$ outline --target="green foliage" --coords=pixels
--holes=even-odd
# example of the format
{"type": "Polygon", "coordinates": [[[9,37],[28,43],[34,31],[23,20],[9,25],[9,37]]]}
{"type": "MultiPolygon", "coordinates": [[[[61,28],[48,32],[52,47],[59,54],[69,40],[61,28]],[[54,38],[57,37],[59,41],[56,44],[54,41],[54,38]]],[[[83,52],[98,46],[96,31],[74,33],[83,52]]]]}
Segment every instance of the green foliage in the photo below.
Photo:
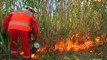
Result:
{"type": "MultiPolygon", "coordinates": [[[[88,32],[92,33],[100,29],[100,27],[102,18],[101,14],[103,13],[99,13],[102,11],[98,11],[102,9],[101,6],[103,5],[99,4],[98,4],[94,1],[89,1],[83,2],[86,0],[79,1],[75,1],[69,2],[69,8],[68,6],[67,10],[62,8],[65,8],[60,4],[58,9],[54,12],[54,15],[50,17],[46,12],[47,12],[45,6],[46,8],[45,2],[46,4],[46,1],[40,0],[34,1],[36,0],[23,0],[23,2],[27,2],[24,4],[28,4],[27,5],[32,7],[36,10],[37,14],[34,15],[37,17],[38,25],[39,23],[40,36],[45,37],[45,35],[51,35],[47,37],[47,38],[44,38],[46,41],[47,39],[49,37],[51,38],[49,40],[53,39],[51,37],[55,37],[56,34],[56,36],[61,35],[66,35],[70,32],[74,33],[76,32],[81,33],[85,33],[87,34],[88,32]],[[83,5],[81,4],[84,3],[83,5]],[[31,4],[32,3],[34,4],[31,4]],[[91,30],[92,29],[94,30],[91,30]],[[49,32],[51,33],[48,33],[49,32]]],[[[15,1],[11,0],[13,1],[10,1],[6,4],[8,8],[9,9],[2,9],[3,11],[3,15],[2,13],[3,17],[8,13],[6,12],[8,12],[12,9],[12,5],[10,4],[13,4],[14,6],[15,1]]],[[[26,5],[22,5],[23,8],[26,5]]],[[[106,16],[106,13],[103,15],[106,16]]],[[[106,20],[106,17],[103,18],[106,20]]],[[[60,1],[59,3],[61,3],[60,1]]]]}
{"type": "Polygon", "coordinates": [[[45,51],[43,54],[42,52],[41,60],[53,60],[57,60],[58,57],[57,54],[56,54],[53,52],[48,52],[48,55],[45,51]],[[49,59],[47,59],[47,58],[48,58],[49,59]]]}
{"type": "MultiPolygon", "coordinates": [[[[2,16],[2,9],[0,9],[0,33],[1,31],[2,21],[1,17],[2,18],[1,14],[2,16]]],[[[2,7],[2,3],[4,3],[2,1],[4,0],[0,0],[0,7],[2,7]]]]}
{"type": "Polygon", "coordinates": [[[101,5],[99,3],[95,2],[93,2],[92,5],[92,9],[97,10],[101,8],[101,5]]]}
{"type": "Polygon", "coordinates": [[[105,22],[106,20],[107,22],[107,8],[103,13],[102,15],[105,22]]]}
{"type": "Polygon", "coordinates": [[[10,53],[10,47],[9,49],[10,46],[8,44],[9,44],[9,42],[8,40],[6,45],[3,37],[0,32],[0,53],[3,52],[4,54],[2,55],[0,55],[1,56],[2,56],[6,54],[7,55],[11,54],[10,53]],[[7,46],[8,45],[8,46],[9,47],[5,47],[7,46]]]}
{"type": "Polygon", "coordinates": [[[106,5],[107,7],[107,2],[105,2],[103,6],[104,6],[103,9],[102,16],[103,20],[101,26],[100,32],[103,33],[101,32],[106,32],[107,34],[107,26],[106,28],[107,24],[107,10],[106,5]]]}

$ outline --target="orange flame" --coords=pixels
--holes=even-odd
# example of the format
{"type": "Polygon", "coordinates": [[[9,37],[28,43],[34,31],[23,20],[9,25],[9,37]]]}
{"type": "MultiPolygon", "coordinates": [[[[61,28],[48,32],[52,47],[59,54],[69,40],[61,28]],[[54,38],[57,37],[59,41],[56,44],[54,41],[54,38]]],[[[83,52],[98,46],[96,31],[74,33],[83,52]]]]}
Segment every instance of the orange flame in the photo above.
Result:
{"type": "Polygon", "coordinates": [[[61,37],[61,40],[57,40],[54,47],[54,51],[63,52],[65,50],[65,46],[64,41],[61,37]]]}
{"type": "MultiPolygon", "coordinates": [[[[95,37],[95,41],[91,39],[92,38],[88,35],[80,36],[81,35],[77,33],[75,34],[71,35],[73,36],[69,35],[66,39],[66,41],[62,36],[61,38],[56,40],[54,45],[54,49],[53,47],[52,51],[57,52],[64,52],[75,51],[86,50],[93,46],[95,42],[97,45],[101,44],[101,38],[104,39],[106,39],[106,34],[104,33],[100,36],[95,37]]],[[[35,58],[40,58],[40,54],[41,52],[45,52],[49,51],[48,45],[45,43],[43,43],[40,48],[39,47],[36,53],[31,55],[32,58],[37,59],[35,58]]],[[[92,53],[96,53],[96,51],[95,50],[91,50],[88,52],[92,53]]]]}
{"type": "Polygon", "coordinates": [[[34,53],[36,54],[31,54],[31,58],[36,59],[40,58],[40,53],[34,53]]]}
{"type": "Polygon", "coordinates": [[[100,36],[97,36],[95,39],[95,41],[97,45],[100,44],[100,36]]]}
{"type": "Polygon", "coordinates": [[[43,43],[40,48],[38,48],[37,52],[46,52],[48,48],[48,47],[47,43],[43,43]]]}
{"type": "Polygon", "coordinates": [[[20,52],[19,50],[19,55],[22,56],[24,55],[24,51],[22,49],[20,52]]]}
{"type": "Polygon", "coordinates": [[[54,51],[62,52],[67,51],[72,51],[70,50],[75,51],[82,50],[90,48],[93,44],[93,42],[88,35],[87,37],[86,35],[86,40],[82,40],[85,42],[83,42],[80,44],[78,44],[82,41],[79,41],[78,38],[79,39],[82,38],[78,35],[80,34],[76,34],[75,36],[77,39],[78,40],[78,41],[75,41],[74,43],[73,39],[74,35],[71,39],[71,37],[68,37],[66,43],[64,43],[64,39],[62,38],[57,40],[54,47],[54,51]]]}
{"type": "Polygon", "coordinates": [[[44,43],[39,47],[41,48],[38,48],[35,54],[31,54],[31,58],[36,59],[40,58],[42,52],[47,52],[48,50],[48,45],[45,43],[44,43]]]}
{"type": "Polygon", "coordinates": [[[70,51],[70,50],[73,46],[72,47],[73,43],[70,39],[66,42],[66,50],[69,51],[70,51]]]}

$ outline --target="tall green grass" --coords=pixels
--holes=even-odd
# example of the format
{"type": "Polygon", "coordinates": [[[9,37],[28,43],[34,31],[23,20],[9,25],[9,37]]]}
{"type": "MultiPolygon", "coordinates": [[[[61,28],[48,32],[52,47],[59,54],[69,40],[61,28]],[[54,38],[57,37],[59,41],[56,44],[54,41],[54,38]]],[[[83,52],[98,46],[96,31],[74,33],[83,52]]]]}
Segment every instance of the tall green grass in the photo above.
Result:
{"type": "MultiPolygon", "coordinates": [[[[105,26],[107,25],[105,21],[106,21],[106,17],[107,13],[106,11],[107,9],[105,8],[107,5],[107,1],[105,0],[101,1],[101,3],[98,3],[94,1],[78,0],[69,0],[68,6],[69,7],[65,9],[64,5],[62,4],[64,3],[63,0],[56,1],[61,4],[58,5],[58,7],[56,11],[55,10],[53,16],[49,16],[49,14],[47,14],[46,7],[46,1],[44,0],[24,0],[22,1],[26,4],[20,6],[22,7],[22,8],[26,6],[24,5],[28,5],[32,7],[33,7],[36,12],[35,15],[35,17],[38,23],[39,29],[39,35],[38,40],[41,42],[45,41],[49,43],[52,42],[52,44],[54,40],[62,36],[66,36],[70,33],[73,34],[71,33],[76,33],[85,34],[90,33],[90,34],[94,33],[98,31],[106,31],[106,27],[105,26]]],[[[7,1],[9,0],[3,1],[1,0],[0,3],[1,1],[0,7],[1,5],[2,9],[0,9],[0,14],[1,18],[0,19],[4,18],[5,15],[12,10],[13,6],[15,8],[14,3],[17,2],[13,0],[7,1]]],[[[1,24],[1,19],[0,21],[0,26],[1,24]]]]}

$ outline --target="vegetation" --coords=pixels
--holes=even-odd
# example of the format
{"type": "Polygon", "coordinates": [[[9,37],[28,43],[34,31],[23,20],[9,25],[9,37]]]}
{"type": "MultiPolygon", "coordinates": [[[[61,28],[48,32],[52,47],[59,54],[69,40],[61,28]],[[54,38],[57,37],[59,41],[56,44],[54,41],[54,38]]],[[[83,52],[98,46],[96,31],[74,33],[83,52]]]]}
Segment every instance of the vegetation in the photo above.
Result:
{"type": "MultiPolygon", "coordinates": [[[[50,47],[53,46],[55,40],[56,40],[61,37],[67,38],[68,34],[73,34],[77,33],[81,35],[87,35],[87,34],[92,36],[92,38],[97,35],[104,33],[107,33],[107,2],[106,0],[18,0],[20,1],[14,0],[0,0],[0,8],[1,6],[0,13],[0,31],[2,34],[2,28],[1,26],[3,19],[6,15],[8,13],[14,10],[14,7],[16,11],[19,8],[25,8],[27,6],[32,6],[36,13],[35,14],[36,21],[38,22],[39,29],[39,33],[38,40],[37,40],[39,43],[46,42],[50,47]],[[51,5],[47,3],[49,3],[49,1],[53,1],[56,3],[51,2],[51,5]]],[[[51,54],[53,58],[55,57],[59,58],[57,56],[53,56],[57,54],[52,53],[54,54],[52,54],[51,52],[51,54]]],[[[71,60],[66,56],[64,56],[65,60],[71,60]]]]}

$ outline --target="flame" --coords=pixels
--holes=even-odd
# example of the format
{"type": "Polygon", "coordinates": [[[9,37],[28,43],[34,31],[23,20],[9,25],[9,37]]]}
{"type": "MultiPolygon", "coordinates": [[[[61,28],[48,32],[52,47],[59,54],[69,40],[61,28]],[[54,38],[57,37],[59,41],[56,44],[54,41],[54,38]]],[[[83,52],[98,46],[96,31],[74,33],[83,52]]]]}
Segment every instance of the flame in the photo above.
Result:
{"type": "Polygon", "coordinates": [[[65,46],[64,41],[61,37],[61,40],[57,40],[54,47],[54,51],[63,52],[65,50],[65,46]]]}
{"type": "Polygon", "coordinates": [[[91,47],[93,43],[92,41],[87,41],[83,44],[80,44],[80,45],[76,43],[73,44],[70,40],[70,43],[68,39],[67,44],[67,49],[65,50],[69,51],[72,50],[76,51],[80,50],[87,49],[91,47]],[[69,48],[68,49],[68,47],[69,47],[69,48]]]}
{"type": "Polygon", "coordinates": [[[40,58],[40,53],[34,53],[36,54],[31,54],[31,58],[36,59],[40,58]]]}
{"type": "Polygon", "coordinates": [[[36,59],[40,58],[42,52],[47,52],[48,48],[48,45],[45,43],[44,43],[37,49],[36,53],[32,54],[31,53],[31,58],[36,59]]]}
{"type": "MultiPolygon", "coordinates": [[[[65,38],[63,37],[56,39],[56,40],[53,46],[54,48],[53,47],[52,51],[57,52],[63,52],[76,51],[86,50],[90,48],[94,45],[94,43],[98,45],[103,43],[101,43],[101,38],[104,39],[106,39],[106,33],[104,33],[100,36],[96,36],[93,41],[90,36],[91,35],[83,35],[81,36],[80,34],[76,33],[77,34],[69,35],[68,36],[65,41],[65,38]]],[[[40,58],[41,54],[41,52],[45,52],[49,51],[48,44],[47,43],[43,43],[40,47],[41,48],[38,48],[36,53],[31,55],[31,57],[35,59],[40,58]]],[[[87,50],[91,53],[98,53],[94,50],[89,50],[91,51],[87,50]]]]}
{"type": "Polygon", "coordinates": [[[31,58],[34,58],[35,56],[35,54],[31,54],[31,58]]]}
{"type": "Polygon", "coordinates": [[[22,49],[20,52],[19,50],[19,55],[22,56],[24,55],[24,51],[22,49]]]}
{"type": "Polygon", "coordinates": [[[97,36],[95,39],[95,41],[97,45],[100,44],[100,36],[97,36]]]}
{"type": "Polygon", "coordinates": [[[79,37],[79,34],[77,33],[74,35],[77,37],[79,37]]]}
{"type": "Polygon", "coordinates": [[[95,50],[91,50],[88,52],[92,53],[96,53],[96,51],[95,50]]]}
{"type": "Polygon", "coordinates": [[[74,51],[77,51],[86,49],[90,48],[93,44],[93,42],[88,35],[87,37],[86,35],[86,38],[82,37],[83,39],[87,39],[82,41],[81,39],[80,41],[81,36],[80,38],[79,34],[76,33],[75,36],[77,40],[77,41],[74,42],[73,40],[74,36],[73,34],[71,37],[68,37],[66,42],[65,43],[63,38],[56,40],[54,48],[54,51],[62,52],[67,51],[72,51],[70,50],[74,51]],[[84,41],[84,42],[83,43],[83,41],[84,41]],[[82,42],[82,43],[81,44],[81,42],[82,42]]]}
{"type": "Polygon", "coordinates": [[[66,50],[69,51],[70,51],[70,50],[73,46],[73,42],[69,39],[66,43],[66,50]]]}
{"type": "Polygon", "coordinates": [[[41,47],[37,49],[37,52],[46,52],[48,48],[48,47],[47,43],[43,43],[41,47]]]}

